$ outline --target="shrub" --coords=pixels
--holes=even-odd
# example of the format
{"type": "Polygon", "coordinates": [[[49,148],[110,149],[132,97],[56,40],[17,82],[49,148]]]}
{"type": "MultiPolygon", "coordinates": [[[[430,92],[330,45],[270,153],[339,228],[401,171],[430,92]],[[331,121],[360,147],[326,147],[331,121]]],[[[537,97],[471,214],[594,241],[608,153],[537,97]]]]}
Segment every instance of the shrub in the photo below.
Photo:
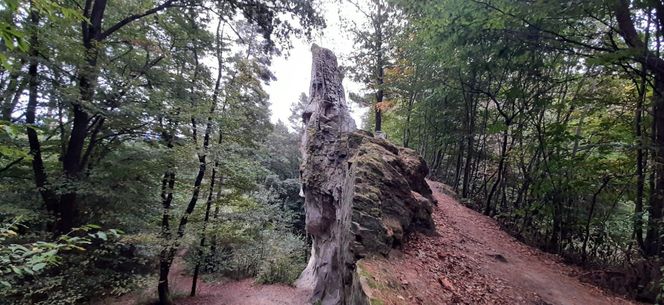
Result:
{"type": "Polygon", "coordinates": [[[96,298],[112,295],[121,295],[144,283],[147,277],[141,275],[152,260],[140,254],[135,247],[122,242],[117,230],[100,231],[98,227],[89,225],[75,230],[70,234],[61,236],[53,241],[28,241],[25,236],[19,236],[11,229],[0,230],[5,237],[13,237],[12,241],[0,242],[0,268],[3,278],[3,282],[0,288],[0,304],[21,304],[50,305],[87,303],[96,298]]]}
{"type": "Polygon", "coordinates": [[[185,258],[190,269],[194,267],[197,261],[201,261],[201,270],[206,273],[236,279],[255,277],[258,283],[284,283],[289,284],[293,282],[305,266],[306,244],[302,237],[293,232],[292,227],[293,222],[290,211],[282,209],[282,203],[271,190],[263,190],[250,196],[239,194],[227,197],[221,208],[221,213],[217,219],[212,220],[207,238],[207,245],[201,252],[198,239],[193,241],[185,258]]]}
{"type": "Polygon", "coordinates": [[[282,283],[290,284],[294,282],[306,265],[305,258],[306,245],[304,240],[300,237],[292,234],[280,235],[276,234],[272,234],[265,246],[268,247],[267,255],[264,257],[257,275],[256,281],[263,284],[282,283]]]}

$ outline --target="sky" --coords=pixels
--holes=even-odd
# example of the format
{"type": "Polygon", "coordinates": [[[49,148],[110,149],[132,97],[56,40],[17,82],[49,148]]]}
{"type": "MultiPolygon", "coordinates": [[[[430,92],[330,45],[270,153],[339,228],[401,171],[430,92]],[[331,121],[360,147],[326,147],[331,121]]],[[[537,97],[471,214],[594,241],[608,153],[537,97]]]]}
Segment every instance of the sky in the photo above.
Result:
{"type": "MultiPolygon", "coordinates": [[[[359,20],[363,16],[347,3],[341,4],[336,1],[325,0],[322,4],[323,12],[327,25],[325,29],[315,34],[310,42],[303,39],[292,39],[293,46],[288,57],[283,56],[274,58],[272,64],[272,70],[277,79],[269,84],[266,89],[270,96],[272,117],[271,122],[276,123],[279,119],[287,124],[290,113],[290,107],[292,103],[297,102],[302,91],[308,95],[311,71],[311,44],[315,43],[322,47],[332,50],[337,56],[341,64],[344,60],[353,50],[352,38],[341,27],[340,14],[349,19],[359,20]]],[[[356,92],[362,89],[363,85],[345,78],[343,82],[346,95],[346,100],[351,110],[351,116],[355,119],[357,126],[362,126],[361,118],[368,109],[351,103],[348,97],[349,91],[356,92]]]]}

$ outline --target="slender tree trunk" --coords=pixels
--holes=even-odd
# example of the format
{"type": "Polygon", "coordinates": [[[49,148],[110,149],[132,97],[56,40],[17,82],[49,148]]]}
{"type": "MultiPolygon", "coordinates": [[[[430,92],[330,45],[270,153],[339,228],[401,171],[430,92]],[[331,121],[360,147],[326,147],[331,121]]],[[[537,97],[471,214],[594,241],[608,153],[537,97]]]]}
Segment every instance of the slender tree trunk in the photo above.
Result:
{"type": "MultiPolygon", "coordinates": [[[[212,124],[213,116],[217,104],[213,102],[210,108],[205,129],[202,147],[202,151],[198,153],[198,158],[199,168],[193,184],[193,189],[192,194],[186,208],[179,221],[176,237],[165,247],[166,255],[162,256],[162,260],[159,265],[163,266],[164,271],[159,271],[167,277],[178,249],[181,241],[185,234],[188,221],[196,206],[199,198],[202,182],[206,172],[207,166],[206,160],[209,148],[210,137],[212,130],[212,124]]],[[[198,79],[198,70],[200,66],[197,50],[198,46],[194,43],[193,51],[196,69],[192,78],[192,86],[195,85],[198,79]]],[[[168,289],[168,280],[166,277],[164,294],[162,299],[162,293],[160,290],[160,305],[170,305],[170,292],[168,289]]],[[[196,119],[193,117],[191,118],[193,143],[197,146],[196,119]]]]}
{"type": "Polygon", "coordinates": [[[415,93],[411,93],[411,95],[408,101],[407,108],[406,119],[406,123],[404,127],[403,136],[403,146],[405,147],[409,147],[410,141],[410,132],[411,118],[413,106],[416,94],[415,93]]]}
{"type": "Polygon", "coordinates": [[[650,256],[661,254],[661,248],[662,222],[664,203],[664,95],[664,78],[656,74],[655,79],[655,91],[653,97],[653,122],[654,126],[653,143],[654,150],[653,155],[654,159],[652,164],[654,179],[654,188],[651,195],[650,201],[648,227],[645,244],[646,246],[646,254],[650,256]]]}
{"type": "Polygon", "coordinates": [[[595,209],[598,196],[607,185],[610,180],[608,177],[605,177],[603,183],[597,191],[593,194],[590,208],[588,212],[588,216],[586,222],[584,238],[582,246],[582,261],[585,263],[587,260],[587,245],[589,240],[590,234],[590,228],[595,209]]]}
{"type": "MultiPolygon", "coordinates": [[[[215,201],[215,206],[213,216],[213,220],[217,221],[219,217],[220,213],[221,201],[221,197],[224,181],[224,177],[222,173],[219,178],[219,182],[217,188],[217,195],[215,201]]],[[[211,237],[210,250],[210,255],[214,255],[213,256],[217,254],[217,236],[214,232],[211,237]]]]}
{"type": "Polygon", "coordinates": [[[465,137],[461,136],[459,139],[456,162],[455,167],[455,172],[454,181],[452,182],[453,188],[457,193],[459,189],[459,185],[461,174],[462,165],[464,149],[465,141],[464,142],[465,137]]]}
{"type": "MultiPolygon", "coordinates": [[[[162,188],[161,195],[163,211],[161,227],[161,237],[164,242],[170,243],[172,238],[172,232],[170,226],[170,220],[171,206],[173,198],[173,191],[175,183],[175,171],[169,170],[164,175],[162,182],[162,188]]],[[[170,254],[169,247],[164,245],[160,253],[158,293],[160,304],[165,305],[173,304],[170,294],[168,276],[173,258],[170,254]]],[[[168,144],[172,148],[172,142],[168,144]]]]}
{"type": "Polygon", "coordinates": [[[204,152],[199,155],[199,168],[198,173],[194,181],[194,189],[190,200],[185,211],[181,217],[178,225],[177,234],[166,247],[162,250],[162,254],[160,257],[160,281],[158,287],[160,302],[161,305],[168,305],[172,304],[168,282],[168,275],[181,241],[184,236],[189,217],[194,211],[200,192],[200,187],[205,173],[206,167],[205,159],[206,155],[204,152]]]}
{"type": "MultiPolygon", "coordinates": [[[[24,79],[19,79],[19,71],[21,70],[24,63],[22,61],[21,64],[15,69],[17,70],[11,72],[9,76],[9,82],[5,90],[2,95],[2,107],[0,113],[0,120],[9,121],[13,121],[11,116],[15,108],[24,89],[28,82],[24,79]]],[[[36,34],[34,38],[36,39],[36,34]]]]}
{"type": "Polygon", "coordinates": [[[633,229],[634,237],[640,249],[645,251],[645,246],[643,236],[643,206],[644,196],[645,176],[644,167],[645,169],[644,146],[642,127],[643,103],[645,99],[647,87],[646,86],[647,79],[646,70],[644,64],[642,72],[640,96],[638,97],[635,114],[635,135],[637,140],[636,173],[637,178],[636,185],[636,192],[633,229]]]}
{"type": "Polygon", "coordinates": [[[491,215],[496,212],[492,205],[492,200],[495,193],[502,180],[503,173],[506,156],[508,137],[510,123],[507,123],[503,134],[502,142],[500,152],[500,157],[497,171],[496,180],[493,184],[489,193],[486,199],[486,203],[484,211],[484,215],[491,215]]]}
{"type": "MultiPolygon", "coordinates": [[[[206,246],[207,227],[210,217],[211,208],[213,200],[213,195],[215,188],[216,177],[219,164],[219,160],[215,160],[211,175],[208,195],[206,203],[206,207],[203,225],[196,264],[194,271],[190,296],[195,296],[196,292],[197,283],[201,265],[201,261],[204,260],[204,249],[206,246]]],[[[219,95],[221,88],[221,82],[223,74],[223,58],[222,53],[223,47],[222,43],[223,43],[222,19],[219,19],[216,29],[216,55],[218,64],[217,67],[217,75],[212,100],[212,105],[210,109],[204,143],[204,146],[207,150],[207,142],[212,131],[211,128],[212,118],[215,112],[216,106],[219,101],[219,95]]],[[[220,129],[219,134],[218,147],[221,147],[223,137],[222,136],[222,132],[220,129]]]]}
{"type": "Polygon", "coordinates": [[[429,176],[431,177],[435,177],[442,161],[444,153],[444,149],[447,149],[447,143],[444,148],[440,147],[437,151],[433,161],[430,168],[429,176]]]}
{"type": "Polygon", "coordinates": [[[563,200],[559,194],[555,194],[553,197],[553,219],[551,235],[549,239],[548,246],[547,248],[552,252],[557,253],[559,252],[559,246],[562,227],[562,204],[563,200]]]}
{"type": "Polygon", "coordinates": [[[466,148],[467,148],[464,170],[463,182],[462,187],[462,198],[467,198],[470,193],[471,167],[473,158],[474,141],[475,115],[474,107],[474,103],[471,98],[469,110],[468,108],[466,112],[468,113],[467,134],[466,148]]]}
{"type": "Polygon", "coordinates": [[[26,131],[30,148],[30,154],[32,158],[32,165],[36,187],[40,194],[46,208],[49,213],[55,214],[57,206],[57,197],[48,184],[48,177],[44,165],[42,156],[41,147],[35,127],[36,119],[36,111],[38,100],[39,81],[38,68],[38,51],[39,43],[37,33],[40,18],[38,12],[31,8],[30,12],[31,30],[29,56],[28,80],[29,96],[26,111],[26,131]]]}
{"type": "MultiPolygon", "coordinates": [[[[482,164],[482,156],[486,155],[485,151],[486,149],[487,135],[486,130],[488,123],[489,112],[488,109],[488,103],[485,104],[484,111],[484,116],[482,125],[481,140],[480,145],[479,143],[479,148],[476,152],[477,157],[475,159],[475,164],[473,167],[473,171],[472,176],[477,178],[479,169],[482,164]]],[[[471,190],[471,194],[477,194],[478,190],[476,188],[476,183],[473,179],[471,190]]],[[[487,174],[485,169],[479,177],[483,177],[484,180],[487,174]]],[[[486,161],[483,163],[486,164],[486,161]]]]}
{"type": "Polygon", "coordinates": [[[380,3],[377,4],[377,14],[374,21],[374,26],[376,37],[376,65],[377,63],[376,72],[377,91],[375,95],[376,103],[374,106],[375,114],[375,132],[382,132],[382,104],[384,96],[384,91],[383,87],[384,83],[384,61],[383,46],[382,17],[383,19],[382,11],[382,7],[380,3]]]}
{"type": "Polygon", "coordinates": [[[206,207],[204,219],[203,226],[200,239],[198,252],[197,259],[192,279],[192,285],[191,289],[190,296],[195,296],[197,287],[197,283],[199,275],[201,265],[201,261],[204,260],[204,249],[206,246],[206,235],[207,227],[210,217],[211,208],[213,200],[213,194],[215,185],[217,168],[218,163],[215,162],[215,166],[212,171],[210,182],[209,191],[206,203],[206,207]]]}

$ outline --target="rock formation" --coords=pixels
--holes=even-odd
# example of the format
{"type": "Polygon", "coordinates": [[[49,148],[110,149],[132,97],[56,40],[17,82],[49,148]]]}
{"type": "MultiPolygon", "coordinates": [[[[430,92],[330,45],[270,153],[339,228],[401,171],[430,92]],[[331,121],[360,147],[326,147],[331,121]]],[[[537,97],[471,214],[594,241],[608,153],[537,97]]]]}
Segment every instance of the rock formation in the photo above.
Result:
{"type": "Polygon", "coordinates": [[[325,305],[362,305],[370,303],[361,287],[355,264],[358,259],[373,254],[387,255],[392,248],[400,245],[407,234],[414,230],[432,231],[431,206],[433,202],[430,190],[424,179],[428,172],[425,162],[413,150],[396,147],[383,139],[375,138],[368,132],[356,131],[355,123],[349,114],[342,85],[342,78],[335,55],[330,51],[314,45],[312,49],[313,56],[310,100],[302,116],[306,127],[302,141],[303,164],[301,168],[302,192],[305,198],[306,228],[313,238],[311,260],[296,285],[313,289],[311,303],[325,305]]]}
{"type": "Polygon", "coordinates": [[[425,180],[428,170],[425,162],[413,149],[399,148],[382,139],[374,137],[368,132],[359,131],[348,134],[349,154],[349,180],[345,182],[351,185],[351,203],[353,211],[351,229],[354,236],[353,248],[355,255],[359,258],[374,254],[388,255],[391,249],[400,245],[408,233],[417,230],[428,232],[433,231],[434,225],[431,216],[433,200],[431,191],[425,180]]]}

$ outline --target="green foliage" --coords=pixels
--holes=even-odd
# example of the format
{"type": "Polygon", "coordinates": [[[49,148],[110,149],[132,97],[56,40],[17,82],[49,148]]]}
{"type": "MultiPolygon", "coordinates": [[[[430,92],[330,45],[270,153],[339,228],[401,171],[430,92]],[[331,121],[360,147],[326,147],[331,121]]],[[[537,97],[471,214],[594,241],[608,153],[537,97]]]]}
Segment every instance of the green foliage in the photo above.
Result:
{"type": "MultiPolygon", "coordinates": [[[[401,33],[395,41],[394,63],[386,71],[385,90],[391,93],[395,105],[384,113],[384,130],[388,136],[418,150],[430,166],[432,176],[449,184],[468,205],[498,219],[503,226],[522,239],[577,262],[593,265],[632,269],[631,261],[648,255],[643,243],[646,228],[659,230],[652,206],[656,185],[647,183],[647,179],[657,176],[657,162],[653,157],[659,149],[652,134],[654,121],[651,110],[657,98],[653,82],[658,72],[639,59],[644,50],[626,45],[624,35],[615,26],[616,8],[601,1],[540,2],[440,0],[424,1],[395,0],[394,4],[406,15],[401,33]],[[637,196],[637,176],[641,177],[642,194],[637,196]]],[[[650,2],[636,2],[626,8],[626,13],[634,20],[639,39],[649,39],[650,56],[661,58],[661,38],[650,2]]],[[[650,282],[658,276],[636,270],[650,282]]],[[[629,293],[649,295],[639,288],[629,293]]],[[[631,283],[632,287],[646,287],[645,283],[631,283]]]]}
{"type": "Polygon", "coordinates": [[[84,247],[92,243],[92,239],[100,239],[104,241],[108,240],[109,233],[116,238],[119,232],[116,230],[89,232],[94,229],[99,229],[99,227],[94,225],[89,225],[76,229],[68,234],[59,236],[55,241],[51,242],[39,241],[22,244],[9,243],[9,240],[21,238],[17,232],[20,226],[20,221],[17,219],[12,222],[4,224],[0,229],[0,274],[4,277],[0,283],[3,289],[10,289],[16,283],[28,277],[33,277],[44,271],[49,267],[57,266],[61,260],[61,252],[68,251],[85,251],[84,247]],[[77,236],[83,234],[83,236],[77,236]]]}
{"type": "Polygon", "coordinates": [[[275,202],[273,195],[270,191],[262,190],[249,197],[238,194],[227,197],[220,202],[221,213],[212,222],[208,235],[211,240],[211,244],[205,247],[199,257],[200,248],[198,244],[189,248],[187,260],[191,266],[201,261],[202,270],[212,275],[219,275],[237,279],[253,277],[260,283],[292,283],[304,268],[305,263],[306,245],[303,239],[290,231],[291,220],[287,211],[282,209],[279,202],[275,202]]]}
{"type": "Polygon", "coordinates": [[[283,122],[279,121],[267,138],[265,144],[267,150],[266,155],[268,159],[264,161],[265,166],[282,179],[297,178],[299,177],[300,156],[299,147],[300,138],[298,134],[290,132],[283,122]]]}
{"type": "Polygon", "coordinates": [[[27,229],[17,221],[4,225],[0,230],[0,271],[2,278],[0,285],[0,304],[69,304],[89,301],[92,296],[89,291],[95,291],[94,297],[102,297],[106,295],[120,295],[135,287],[144,279],[138,275],[146,272],[145,267],[150,264],[150,260],[137,254],[131,247],[123,242],[120,235],[122,232],[114,229],[102,230],[96,225],[88,225],[75,229],[68,234],[62,235],[51,241],[32,241],[35,237],[26,233],[18,233],[27,229]]]}
{"type": "MultiPolygon", "coordinates": [[[[297,177],[299,161],[295,136],[282,124],[274,127],[270,122],[269,97],[263,86],[275,79],[269,68],[272,57],[288,47],[293,36],[307,36],[325,23],[311,1],[159,1],[145,0],[72,2],[49,0],[20,1],[7,0],[0,2],[0,130],[0,220],[3,224],[21,215],[23,226],[3,228],[0,246],[1,303],[32,304],[76,304],[126,292],[145,281],[145,275],[156,271],[153,264],[162,250],[179,252],[178,246],[204,238],[219,244],[219,253],[228,244],[251,251],[267,245],[259,241],[274,240],[277,230],[293,238],[288,244],[297,244],[291,214],[302,211],[292,198],[297,183],[277,181],[270,187],[289,190],[277,195],[263,187],[267,177],[275,175],[285,179],[297,177]],[[117,228],[131,234],[119,239],[116,231],[80,225],[94,222],[105,228],[117,228]]],[[[261,256],[254,259],[251,275],[266,274],[269,279],[284,280],[289,276],[282,267],[270,268],[261,256]]],[[[290,263],[290,252],[282,254],[274,264],[290,263]]]]}
{"type": "Polygon", "coordinates": [[[268,253],[262,260],[256,279],[257,282],[265,284],[282,283],[290,284],[295,281],[305,267],[306,263],[304,254],[307,249],[304,240],[300,237],[290,234],[283,234],[275,231],[270,233],[274,236],[267,237],[264,253],[268,253]]]}
{"type": "Polygon", "coordinates": [[[45,0],[22,1],[18,0],[3,0],[0,4],[0,39],[2,43],[0,47],[0,64],[4,69],[9,70],[15,69],[12,60],[12,53],[17,51],[21,53],[27,53],[29,46],[28,35],[31,30],[24,25],[16,22],[17,16],[26,15],[33,11],[50,18],[71,21],[79,21],[84,20],[83,15],[78,11],[61,4],[59,1],[45,0]]]}

